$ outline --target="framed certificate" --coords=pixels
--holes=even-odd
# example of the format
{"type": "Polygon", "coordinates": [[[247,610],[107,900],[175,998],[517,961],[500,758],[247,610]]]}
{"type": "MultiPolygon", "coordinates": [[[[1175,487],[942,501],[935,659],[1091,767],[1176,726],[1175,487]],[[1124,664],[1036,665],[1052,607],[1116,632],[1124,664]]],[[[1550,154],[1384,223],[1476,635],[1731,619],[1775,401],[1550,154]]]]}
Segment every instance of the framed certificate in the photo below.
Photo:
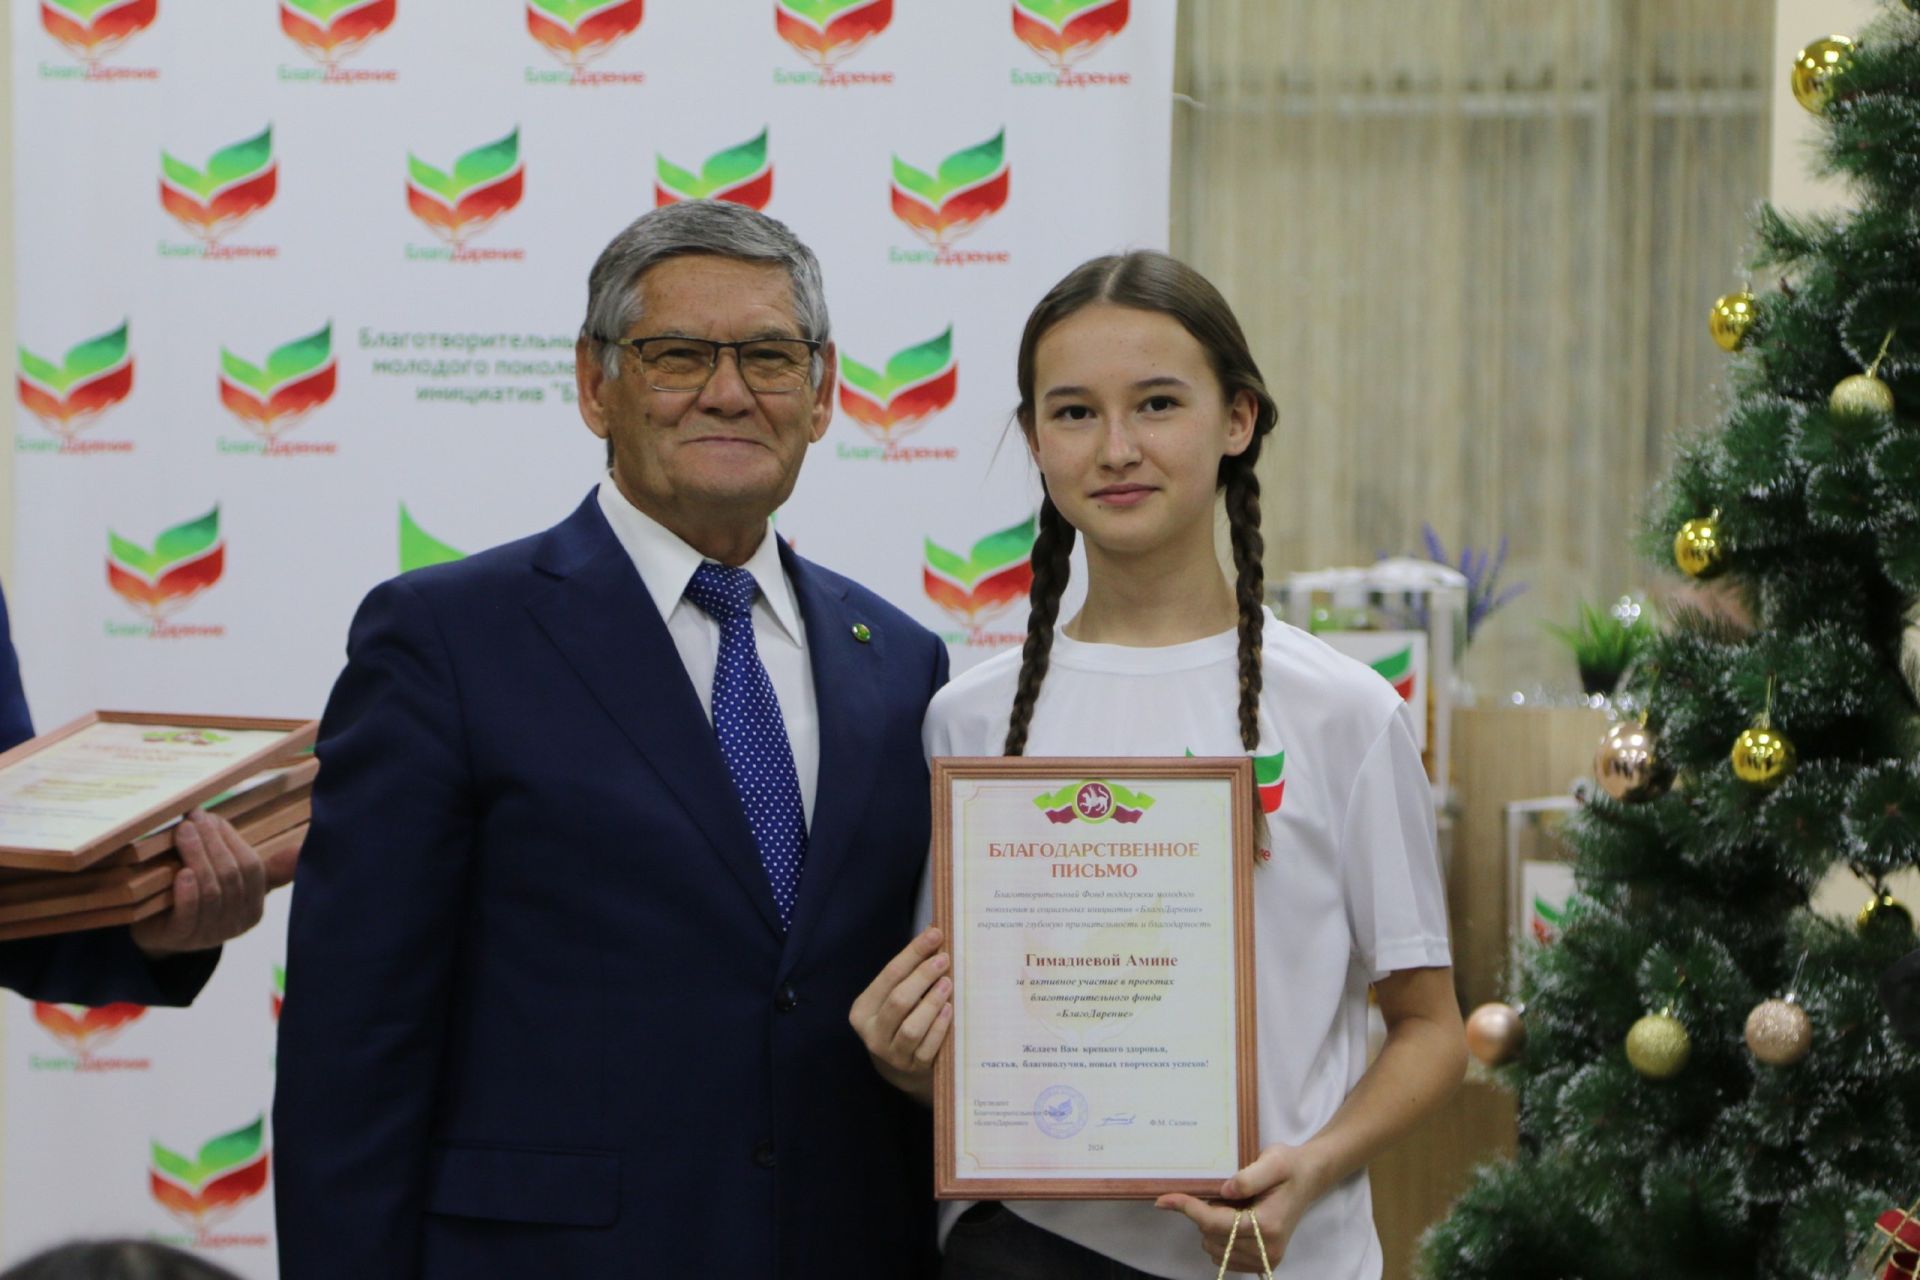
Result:
{"type": "Polygon", "coordinates": [[[53,872],[79,872],[120,853],[123,847],[261,771],[286,763],[314,742],[318,723],[308,720],[183,716],[97,711],[0,754],[0,867],[53,872]]]}
{"type": "Polygon", "coordinates": [[[936,759],[932,766],[934,911],[952,958],[954,1020],[935,1073],[936,1196],[943,1199],[1144,1199],[1175,1191],[1208,1194],[1258,1155],[1251,883],[1256,805],[1252,761],[1246,758],[991,758],[936,759]]]}
{"type": "Polygon", "coordinates": [[[1559,939],[1568,905],[1576,891],[1573,848],[1567,842],[1565,830],[1567,819],[1580,808],[1581,801],[1570,795],[1512,802],[1504,805],[1509,906],[1509,936],[1512,971],[1515,975],[1528,945],[1551,946],[1559,939]]]}

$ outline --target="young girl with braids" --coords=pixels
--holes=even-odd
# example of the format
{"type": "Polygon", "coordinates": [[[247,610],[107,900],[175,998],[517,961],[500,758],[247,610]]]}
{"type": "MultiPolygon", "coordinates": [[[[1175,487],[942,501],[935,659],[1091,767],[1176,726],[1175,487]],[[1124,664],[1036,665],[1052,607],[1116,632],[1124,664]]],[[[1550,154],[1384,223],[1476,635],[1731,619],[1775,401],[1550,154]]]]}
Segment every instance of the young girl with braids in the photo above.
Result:
{"type": "MultiPolygon", "coordinates": [[[[1221,1186],[1217,1201],[1170,1194],[1155,1202],[1024,1202],[942,1206],[943,1275],[949,1279],[1216,1276],[1238,1205],[1253,1208],[1278,1276],[1317,1280],[1375,1280],[1383,1269],[1364,1166],[1449,1094],[1464,1072],[1464,1042],[1452,982],[1429,787],[1404,703],[1378,675],[1264,610],[1256,457],[1277,416],[1234,315],[1210,282],[1169,256],[1144,252],[1090,260],[1053,287],[1029,318],[1018,353],[1019,423],[1044,482],[1026,644],[958,677],[933,698],[923,735],[929,756],[1252,755],[1285,771],[1263,794],[1262,854],[1253,870],[1261,1156],[1221,1186]],[[1055,628],[1075,538],[1084,540],[1088,579],[1084,607],[1055,628]],[[1216,560],[1213,506],[1223,491],[1237,576],[1230,587],[1216,560]],[[1371,985],[1389,1030],[1383,1052],[1367,1065],[1367,1003],[1371,985]]],[[[928,928],[884,970],[849,1015],[883,1076],[930,1101],[932,1062],[952,1023],[951,982],[942,938],[928,928]]],[[[1257,1246],[1243,1223],[1228,1267],[1258,1272],[1257,1246]]]]}

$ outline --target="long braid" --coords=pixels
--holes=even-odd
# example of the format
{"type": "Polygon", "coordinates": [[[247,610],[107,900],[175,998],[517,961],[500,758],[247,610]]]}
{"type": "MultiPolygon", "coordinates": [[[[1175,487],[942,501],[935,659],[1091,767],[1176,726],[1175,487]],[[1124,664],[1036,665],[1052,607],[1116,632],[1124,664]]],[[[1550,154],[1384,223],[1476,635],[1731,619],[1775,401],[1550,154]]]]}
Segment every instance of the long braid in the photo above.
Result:
{"type": "Polygon", "coordinates": [[[1039,515],[1039,528],[1031,556],[1033,571],[1027,634],[1022,651],[1022,664],[1004,748],[1006,756],[1023,756],[1031,719],[1041,683],[1047,672],[1060,601],[1070,575],[1070,555],[1076,536],[1075,528],[1063,518],[1049,497],[1043,497],[1039,515]]]}
{"type": "Polygon", "coordinates": [[[1263,681],[1261,643],[1264,626],[1263,607],[1264,583],[1259,484],[1252,461],[1245,456],[1228,459],[1225,498],[1236,577],[1236,597],[1238,610],[1239,724],[1243,746],[1251,753],[1257,752],[1259,741],[1258,710],[1263,681]]]}

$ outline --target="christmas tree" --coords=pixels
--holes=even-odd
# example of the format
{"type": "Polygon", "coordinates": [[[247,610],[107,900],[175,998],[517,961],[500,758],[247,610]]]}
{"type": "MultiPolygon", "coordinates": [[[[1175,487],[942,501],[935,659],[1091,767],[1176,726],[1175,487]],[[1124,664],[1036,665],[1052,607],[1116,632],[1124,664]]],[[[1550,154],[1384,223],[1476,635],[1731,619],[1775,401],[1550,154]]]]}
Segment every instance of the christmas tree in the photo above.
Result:
{"type": "Polygon", "coordinates": [[[1920,0],[1901,0],[1854,40],[1816,41],[1794,66],[1796,96],[1820,118],[1819,166],[1849,182],[1851,211],[1828,217],[1758,211],[1755,270],[1778,284],[1715,304],[1713,336],[1733,352],[1721,422],[1686,442],[1650,507],[1645,549],[1733,607],[1678,609],[1632,677],[1625,712],[1596,757],[1599,789],[1570,824],[1579,893],[1559,940],[1525,957],[1506,1005],[1476,1011],[1469,1035],[1518,1096],[1519,1156],[1488,1167],[1423,1243],[1423,1272],[1434,1280],[1593,1280],[1909,1276],[1880,1216],[1920,1199],[1920,1053],[1896,1034],[1878,990],[1881,976],[1915,947],[1912,916],[1885,891],[1889,875],[1920,864],[1920,715],[1913,664],[1920,622],[1920,236],[1920,0]],[[1832,920],[1809,910],[1814,891],[1837,868],[1859,877],[1859,919],[1832,920]]]}

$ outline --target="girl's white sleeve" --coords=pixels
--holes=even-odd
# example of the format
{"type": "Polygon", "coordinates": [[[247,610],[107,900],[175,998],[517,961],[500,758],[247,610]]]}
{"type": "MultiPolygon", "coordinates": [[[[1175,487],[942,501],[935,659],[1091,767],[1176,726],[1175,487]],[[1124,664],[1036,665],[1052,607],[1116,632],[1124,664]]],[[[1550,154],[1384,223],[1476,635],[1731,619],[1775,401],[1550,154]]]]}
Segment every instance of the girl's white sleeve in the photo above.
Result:
{"type": "Polygon", "coordinates": [[[1402,703],[1368,748],[1354,779],[1342,824],[1341,851],[1347,914],[1354,951],[1374,982],[1398,970],[1451,965],[1445,894],[1436,850],[1433,794],[1413,733],[1410,708],[1402,703]]]}

